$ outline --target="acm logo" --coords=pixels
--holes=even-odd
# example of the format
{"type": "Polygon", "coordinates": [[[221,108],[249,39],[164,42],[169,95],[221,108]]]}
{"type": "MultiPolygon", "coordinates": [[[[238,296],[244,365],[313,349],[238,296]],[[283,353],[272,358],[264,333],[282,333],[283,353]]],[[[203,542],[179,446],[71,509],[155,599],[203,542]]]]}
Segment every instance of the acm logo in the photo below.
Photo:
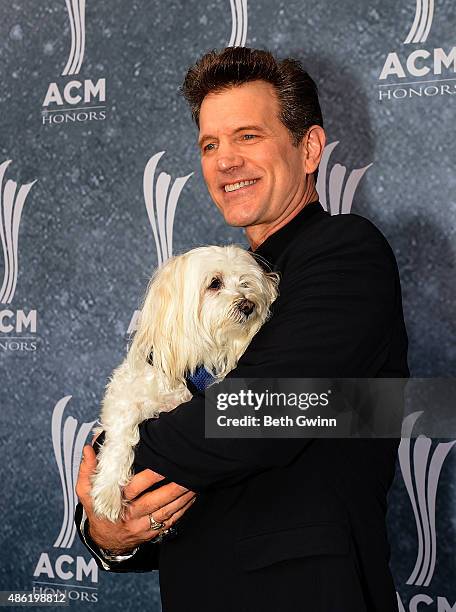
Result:
{"type": "Polygon", "coordinates": [[[27,311],[23,309],[12,309],[11,305],[16,292],[19,269],[19,231],[21,218],[24,206],[31,190],[37,180],[18,186],[17,182],[10,179],[5,180],[6,171],[12,160],[7,160],[0,165],[0,237],[3,254],[3,279],[0,289],[0,350],[7,351],[35,351],[37,347],[34,335],[37,330],[37,311],[34,309],[27,311]],[[28,334],[22,336],[14,335],[24,333],[28,334]]]}
{"type": "MultiPolygon", "coordinates": [[[[84,123],[88,121],[102,121],[106,119],[106,77],[100,77],[96,81],[88,78],[82,80],[74,79],[53,82],[49,84],[43,100],[42,125],[59,125],[65,123],[84,123]]],[[[71,44],[68,57],[62,72],[61,77],[75,76],[79,75],[84,59],[86,39],[86,0],[65,0],[68,15],[71,37],[71,44]]],[[[246,41],[248,20],[247,5],[247,0],[230,0],[232,23],[232,28],[228,46],[244,46],[246,41]]]]}
{"type": "MultiPolygon", "coordinates": [[[[171,185],[171,176],[165,172],[161,172],[156,178],[156,172],[158,164],[165,152],[163,151],[152,156],[147,162],[143,176],[143,192],[146,209],[156,247],[158,267],[173,255],[173,229],[176,209],[180,195],[186,183],[193,174],[192,172],[185,176],[174,179],[171,185]]],[[[130,322],[127,333],[131,334],[136,330],[140,311],[136,309],[130,322]]]]}
{"type": "MultiPolygon", "coordinates": [[[[429,437],[420,434],[413,442],[411,437],[412,431],[423,411],[418,411],[407,416],[403,421],[402,438],[398,453],[400,468],[415,519],[417,535],[417,555],[415,565],[406,583],[408,586],[429,587],[435,571],[437,556],[436,503],[439,479],[445,460],[455,444],[456,440],[448,442],[441,442],[434,445],[429,437]]],[[[456,612],[456,601],[451,605],[445,596],[432,597],[425,593],[417,593],[410,598],[407,609],[397,594],[399,612],[419,612],[425,610],[440,612],[456,612]]]]}
{"type": "Polygon", "coordinates": [[[98,567],[94,559],[72,554],[71,549],[74,543],[76,531],[74,516],[77,500],[75,488],[83,447],[95,421],[80,423],[74,417],[68,416],[64,419],[64,411],[72,396],[68,395],[60,399],[54,407],[51,423],[51,433],[53,450],[62,488],[63,510],[60,530],[53,544],[53,550],[42,552],[37,560],[33,574],[33,585],[35,593],[57,593],[66,589],[70,600],[97,602],[98,567]]]}
{"type": "MultiPolygon", "coordinates": [[[[58,125],[64,123],[84,123],[88,121],[98,121],[106,119],[106,79],[103,77],[96,80],[88,79],[81,80],[73,79],[69,80],[65,78],[59,82],[53,82],[49,84],[43,101],[42,120],[42,125],[58,125]]],[[[71,36],[71,44],[68,57],[62,72],[62,77],[79,75],[84,60],[86,37],[85,0],[66,0],[66,6],[68,14],[71,36]]]]}
{"type": "Polygon", "coordinates": [[[456,612],[456,603],[452,605],[448,602],[447,598],[439,596],[435,598],[433,598],[425,594],[417,594],[410,599],[408,608],[405,607],[398,594],[397,596],[398,604],[398,612],[456,612]]]}
{"type": "Polygon", "coordinates": [[[247,0],[230,0],[232,23],[232,28],[229,42],[228,43],[227,47],[238,46],[245,46],[247,34],[248,19],[247,4],[247,0]]]}
{"type": "Polygon", "coordinates": [[[405,48],[399,52],[395,51],[389,53],[385,60],[379,76],[379,82],[384,81],[389,78],[394,79],[388,83],[379,83],[379,101],[404,99],[419,96],[432,97],[436,95],[456,95],[456,89],[453,83],[455,79],[449,77],[456,72],[456,46],[446,50],[441,47],[432,49],[420,48],[409,51],[409,45],[422,44],[426,42],[431,29],[434,18],[434,0],[417,0],[413,22],[403,42],[405,48]],[[406,83],[405,79],[414,79],[406,83]],[[418,87],[410,87],[410,85],[418,85],[418,87]]]}
{"type": "Polygon", "coordinates": [[[351,212],[355,192],[362,178],[366,172],[372,165],[371,163],[361,168],[352,170],[347,173],[347,167],[337,163],[332,165],[330,171],[330,157],[340,141],[335,141],[325,146],[319,167],[316,188],[321,203],[324,209],[332,215],[341,214],[347,214],[351,212]]]}

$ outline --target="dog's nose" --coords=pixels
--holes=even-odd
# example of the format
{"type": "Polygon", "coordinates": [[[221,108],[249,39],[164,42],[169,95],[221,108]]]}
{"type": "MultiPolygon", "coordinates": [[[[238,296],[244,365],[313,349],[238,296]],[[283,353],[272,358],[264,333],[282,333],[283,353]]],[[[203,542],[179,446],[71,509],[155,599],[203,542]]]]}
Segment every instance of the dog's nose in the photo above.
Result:
{"type": "Polygon", "coordinates": [[[244,315],[249,316],[253,311],[255,307],[255,304],[251,301],[247,299],[243,299],[239,304],[238,308],[244,315]]]}

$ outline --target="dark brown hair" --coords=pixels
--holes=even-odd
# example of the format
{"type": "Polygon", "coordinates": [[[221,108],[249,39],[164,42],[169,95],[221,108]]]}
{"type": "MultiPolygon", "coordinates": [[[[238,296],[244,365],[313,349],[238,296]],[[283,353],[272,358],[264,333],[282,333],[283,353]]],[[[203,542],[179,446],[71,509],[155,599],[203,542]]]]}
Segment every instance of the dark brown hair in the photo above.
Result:
{"type": "MultiPolygon", "coordinates": [[[[181,90],[190,107],[193,119],[199,129],[199,116],[201,105],[205,96],[231,87],[258,80],[262,80],[273,85],[277,94],[280,106],[279,118],[290,133],[294,145],[298,146],[311,125],[323,126],[323,121],[316,84],[302,66],[299,60],[291,58],[277,60],[271,52],[243,47],[228,47],[220,51],[214,50],[206,54],[189,69],[184,80],[181,90]]],[[[318,174],[318,167],[314,174],[316,181],[318,174]]]]}

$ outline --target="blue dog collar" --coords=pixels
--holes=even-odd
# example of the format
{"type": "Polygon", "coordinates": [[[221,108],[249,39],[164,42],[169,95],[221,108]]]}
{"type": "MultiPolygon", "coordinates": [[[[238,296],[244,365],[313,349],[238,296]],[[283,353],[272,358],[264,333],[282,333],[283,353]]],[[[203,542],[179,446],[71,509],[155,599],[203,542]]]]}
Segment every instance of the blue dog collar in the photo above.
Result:
{"type": "MultiPolygon", "coordinates": [[[[216,380],[203,366],[199,366],[192,375],[187,375],[186,380],[187,386],[189,382],[191,387],[192,386],[199,392],[203,391],[211,384],[216,380]]],[[[151,365],[153,365],[153,356],[152,351],[148,357],[147,362],[151,365]]]]}
{"type": "Polygon", "coordinates": [[[191,383],[199,392],[203,391],[211,384],[216,380],[203,366],[199,366],[192,375],[188,375],[186,378],[186,381],[191,383]]]}

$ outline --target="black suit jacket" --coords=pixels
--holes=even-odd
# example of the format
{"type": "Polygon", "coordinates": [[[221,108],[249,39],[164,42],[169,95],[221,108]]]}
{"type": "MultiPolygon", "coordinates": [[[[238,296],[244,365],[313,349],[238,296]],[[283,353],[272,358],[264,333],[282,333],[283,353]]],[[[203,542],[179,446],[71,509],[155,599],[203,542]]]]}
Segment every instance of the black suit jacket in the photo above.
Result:
{"type": "MultiPolygon", "coordinates": [[[[178,523],[179,536],[159,546],[160,584],[164,612],[198,611],[329,612],[397,611],[396,595],[389,567],[389,546],[385,527],[386,495],[393,479],[398,439],[209,439],[204,435],[204,396],[196,393],[191,401],[140,425],[141,439],[135,454],[136,469],[150,468],[198,493],[197,500],[178,523]]],[[[301,377],[408,377],[407,338],[403,317],[400,284],[395,258],[385,238],[371,222],[355,214],[330,216],[317,201],[307,205],[294,219],[267,239],[256,251],[281,273],[280,295],[273,307],[273,315],[256,336],[230,377],[248,378],[301,377]]],[[[143,544],[137,563],[130,559],[129,571],[143,571],[156,567],[156,544],[143,544]],[[151,551],[149,568],[147,550],[151,551]]]]}

